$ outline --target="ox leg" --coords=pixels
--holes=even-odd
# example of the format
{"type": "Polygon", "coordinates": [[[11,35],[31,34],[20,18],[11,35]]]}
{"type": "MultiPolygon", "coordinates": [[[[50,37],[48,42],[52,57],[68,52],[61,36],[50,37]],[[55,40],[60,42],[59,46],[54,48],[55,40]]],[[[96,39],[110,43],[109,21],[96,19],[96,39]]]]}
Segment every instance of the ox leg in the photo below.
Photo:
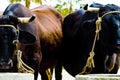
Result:
{"type": "Polygon", "coordinates": [[[116,56],[115,65],[112,71],[111,72],[111,73],[115,73],[116,74],[118,72],[120,63],[120,54],[118,53],[116,53],[116,56]]]}
{"type": "Polygon", "coordinates": [[[118,57],[116,53],[115,53],[111,56],[109,56],[107,61],[108,63],[108,67],[109,73],[117,73],[119,65],[119,61],[118,57]]]}
{"type": "Polygon", "coordinates": [[[52,80],[52,78],[51,73],[49,69],[41,71],[40,70],[41,78],[43,80],[52,80]]]}
{"type": "Polygon", "coordinates": [[[110,62],[109,68],[109,72],[110,72],[114,69],[116,62],[117,56],[118,55],[114,53],[112,56],[109,56],[110,62]]]}
{"type": "Polygon", "coordinates": [[[34,60],[30,62],[34,63],[30,66],[34,69],[34,80],[38,80],[39,67],[39,63],[41,62],[34,60]],[[36,62],[36,63],[35,64],[35,62],[36,62]]]}
{"type": "Polygon", "coordinates": [[[51,76],[53,76],[53,69],[55,68],[50,68],[51,76]]]}
{"type": "Polygon", "coordinates": [[[62,80],[62,65],[59,61],[55,67],[55,79],[58,80],[62,80]]]}
{"type": "MultiPolygon", "coordinates": [[[[34,66],[32,66],[31,68],[34,69],[34,80],[37,80],[38,79],[38,65],[34,64],[34,66]],[[36,65],[36,66],[35,65],[36,65]]],[[[32,62],[32,61],[31,61],[32,62]]]]}
{"type": "Polygon", "coordinates": [[[34,80],[37,80],[38,76],[38,71],[35,71],[34,76],[34,80]]]}
{"type": "Polygon", "coordinates": [[[32,60],[29,61],[33,64],[31,64],[31,68],[34,69],[34,80],[38,80],[39,67],[40,63],[39,65],[40,61],[36,59],[32,59],[32,60]]]}

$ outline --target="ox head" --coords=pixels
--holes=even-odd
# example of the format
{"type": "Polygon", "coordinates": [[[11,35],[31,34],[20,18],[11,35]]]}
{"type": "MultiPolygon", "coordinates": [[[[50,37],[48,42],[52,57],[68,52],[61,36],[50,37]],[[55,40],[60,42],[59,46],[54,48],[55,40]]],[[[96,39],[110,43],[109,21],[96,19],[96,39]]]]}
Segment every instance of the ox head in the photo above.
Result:
{"type": "Polygon", "coordinates": [[[12,59],[14,54],[14,52],[16,48],[16,43],[18,42],[22,43],[27,44],[35,42],[35,40],[36,38],[31,34],[27,32],[19,30],[18,24],[21,24],[28,23],[34,20],[35,16],[25,18],[17,17],[6,15],[2,15],[0,18],[0,70],[8,70],[12,68],[13,67],[13,63],[12,59]]]}
{"type": "Polygon", "coordinates": [[[115,39],[113,40],[112,41],[112,42],[115,47],[118,43],[119,46],[120,42],[120,7],[116,5],[112,4],[109,4],[105,5],[101,5],[103,6],[99,5],[99,9],[97,6],[97,8],[93,6],[94,7],[88,7],[88,5],[86,9],[85,7],[86,11],[96,13],[99,20],[100,19],[101,19],[100,23],[103,29],[104,28],[106,27],[109,28],[111,38],[109,39],[115,39]]]}

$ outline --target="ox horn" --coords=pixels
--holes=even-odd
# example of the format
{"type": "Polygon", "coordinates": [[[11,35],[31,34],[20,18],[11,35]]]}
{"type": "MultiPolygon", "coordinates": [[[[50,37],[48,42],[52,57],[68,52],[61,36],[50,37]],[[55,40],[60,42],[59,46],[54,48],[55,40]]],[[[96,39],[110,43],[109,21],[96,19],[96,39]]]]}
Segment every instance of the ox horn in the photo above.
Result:
{"type": "Polygon", "coordinates": [[[86,11],[93,12],[98,12],[99,10],[99,8],[92,7],[88,7],[86,11]]]}
{"type": "Polygon", "coordinates": [[[21,22],[19,23],[28,23],[34,20],[35,19],[35,15],[30,16],[32,17],[20,17],[17,19],[21,22]]]}

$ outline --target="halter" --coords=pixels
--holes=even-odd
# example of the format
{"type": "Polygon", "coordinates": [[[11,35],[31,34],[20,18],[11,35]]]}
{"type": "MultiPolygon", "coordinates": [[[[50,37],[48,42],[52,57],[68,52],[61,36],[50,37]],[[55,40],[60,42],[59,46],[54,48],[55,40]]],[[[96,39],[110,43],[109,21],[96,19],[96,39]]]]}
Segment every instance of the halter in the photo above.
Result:
{"type": "MultiPolygon", "coordinates": [[[[96,21],[96,32],[95,30],[96,34],[95,35],[93,44],[91,52],[88,54],[90,55],[87,60],[86,65],[83,67],[82,72],[78,73],[81,74],[89,74],[95,66],[94,62],[94,58],[93,60],[95,54],[94,51],[96,40],[100,39],[99,38],[99,33],[101,30],[102,25],[101,27],[102,19],[103,17],[109,14],[118,13],[120,13],[120,11],[112,11],[108,12],[101,16],[101,18],[98,14],[98,19],[96,21]],[[87,72],[87,68],[91,69],[90,70],[90,71],[87,72]]],[[[113,65],[112,66],[109,70],[109,72],[113,69],[115,64],[113,65]]]]}
{"type": "Polygon", "coordinates": [[[1,26],[6,27],[10,27],[16,30],[17,34],[17,36],[15,40],[13,40],[13,44],[14,42],[16,46],[16,48],[14,52],[15,55],[17,55],[17,59],[18,63],[17,64],[18,72],[27,73],[34,73],[34,70],[22,61],[22,52],[23,51],[19,50],[20,45],[19,40],[19,29],[18,25],[16,29],[13,25],[0,25],[1,26]]]}

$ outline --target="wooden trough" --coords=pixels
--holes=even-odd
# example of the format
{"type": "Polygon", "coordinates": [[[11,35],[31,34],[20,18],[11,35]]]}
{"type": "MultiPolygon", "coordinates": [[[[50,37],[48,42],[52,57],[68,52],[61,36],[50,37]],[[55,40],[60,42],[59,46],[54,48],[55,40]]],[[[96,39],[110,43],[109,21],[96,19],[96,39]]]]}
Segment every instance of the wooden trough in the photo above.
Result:
{"type": "Polygon", "coordinates": [[[0,80],[34,80],[34,75],[33,74],[23,73],[0,73],[0,80]]]}

